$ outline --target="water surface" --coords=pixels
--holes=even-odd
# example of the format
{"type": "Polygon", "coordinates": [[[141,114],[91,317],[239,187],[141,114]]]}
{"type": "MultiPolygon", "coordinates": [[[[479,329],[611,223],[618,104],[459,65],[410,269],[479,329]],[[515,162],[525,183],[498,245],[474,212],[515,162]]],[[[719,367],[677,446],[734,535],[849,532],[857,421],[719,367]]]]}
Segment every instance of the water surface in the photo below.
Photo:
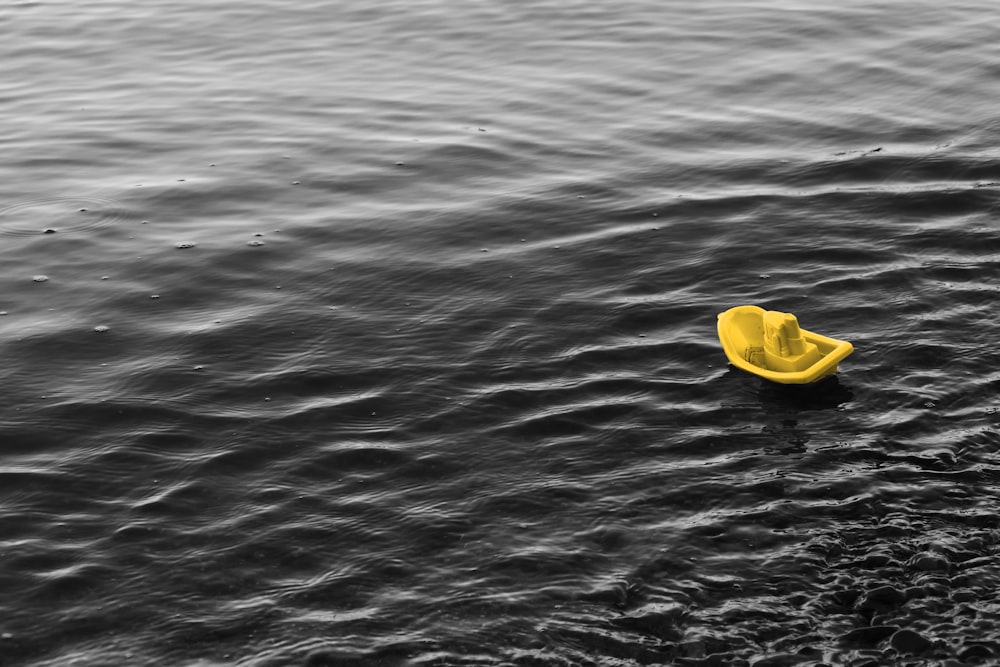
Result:
{"type": "Polygon", "coordinates": [[[997,295],[1000,59],[992,4],[743,2],[716,0],[691,8],[652,2],[323,2],[14,2],[1,9],[0,329],[0,664],[11,665],[347,666],[886,664],[988,664],[1000,656],[999,550],[997,295]],[[838,377],[808,389],[777,387],[728,367],[714,333],[717,312],[745,303],[796,313],[804,327],[854,342],[838,377]]]}

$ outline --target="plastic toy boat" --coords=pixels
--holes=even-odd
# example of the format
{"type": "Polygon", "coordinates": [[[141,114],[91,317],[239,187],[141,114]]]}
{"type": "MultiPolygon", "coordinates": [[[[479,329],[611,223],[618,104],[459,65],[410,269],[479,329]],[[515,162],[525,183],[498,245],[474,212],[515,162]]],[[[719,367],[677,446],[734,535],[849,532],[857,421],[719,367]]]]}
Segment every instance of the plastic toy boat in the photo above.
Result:
{"type": "Polygon", "coordinates": [[[800,329],[795,315],[777,311],[768,311],[756,306],[748,305],[735,307],[718,315],[718,334],[727,358],[735,367],[774,382],[785,384],[809,384],[837,372],[839,363],[854,350],[851,343],[800,329]]]}

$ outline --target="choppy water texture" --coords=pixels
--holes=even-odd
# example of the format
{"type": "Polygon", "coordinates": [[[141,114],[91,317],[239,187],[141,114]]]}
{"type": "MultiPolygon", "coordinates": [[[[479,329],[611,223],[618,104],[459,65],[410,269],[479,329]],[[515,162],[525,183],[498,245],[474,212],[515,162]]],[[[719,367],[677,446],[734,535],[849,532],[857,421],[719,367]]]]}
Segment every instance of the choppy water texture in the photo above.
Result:
{"type": "Polygon", "coordinates": [[[304,2],[201,0],[6,3],[0,9],[0,584],[0,665],[316,666],[984,665],[1000,661],[1000,538],[998,254],[1000,11],[993,3],[748,1],[304,2]],[[796,313],[804,327],[854,342],[837,378],[810,389],[781,388],[728,368],[714,333],[716,313],[744,302],[796,313]]]}

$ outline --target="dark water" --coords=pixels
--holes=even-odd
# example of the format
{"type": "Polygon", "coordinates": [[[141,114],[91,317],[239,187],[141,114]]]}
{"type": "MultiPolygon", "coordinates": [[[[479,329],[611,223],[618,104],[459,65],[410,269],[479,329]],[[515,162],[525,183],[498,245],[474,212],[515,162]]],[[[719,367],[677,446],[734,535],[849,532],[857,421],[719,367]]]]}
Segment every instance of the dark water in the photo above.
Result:
{"type": "Polygon", "coordinates": [[[362,666],[917,665],[991,664],[1000,659],[1000,494],[998,268],[1000,12],[993,3],[744,1],[330,2],[6,2],[0,19],[0,665],[362,666]],[[714,333],[716,313],[744,302],[796,313],[804,327],[854,342],[836,378],[810,388],[777,387],[729,368],[714,333]]]}

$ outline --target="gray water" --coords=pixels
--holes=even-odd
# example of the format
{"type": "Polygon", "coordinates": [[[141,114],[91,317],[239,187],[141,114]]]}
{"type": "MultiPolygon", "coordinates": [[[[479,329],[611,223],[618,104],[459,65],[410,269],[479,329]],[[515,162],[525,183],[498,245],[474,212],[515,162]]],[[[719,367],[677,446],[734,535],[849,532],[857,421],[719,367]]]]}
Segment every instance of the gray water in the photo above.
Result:
{"type": "Polygon", "coordinates": [[[991,664],[1000,658],[1000,508],[997,321],[1000,51],[993,3],[749,1],[665,2],[254,2],[9,2],[0,8],[0,639],[0,665],[312,667],[991,664]],[[796,313],[802,326],[855,344],[837,377],[809,388],[778,387],[729,367],[714,332],[717,313],[743,303],[796,313]]]}

